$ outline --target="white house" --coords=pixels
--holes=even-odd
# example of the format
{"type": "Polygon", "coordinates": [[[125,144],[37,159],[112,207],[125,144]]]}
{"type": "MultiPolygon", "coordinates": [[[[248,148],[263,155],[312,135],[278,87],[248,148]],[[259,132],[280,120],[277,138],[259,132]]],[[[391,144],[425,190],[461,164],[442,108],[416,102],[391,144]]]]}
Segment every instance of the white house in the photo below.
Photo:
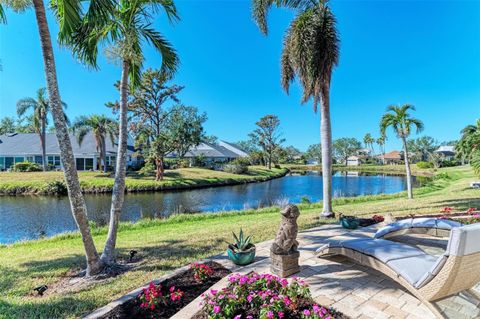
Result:
{"type": "Polygon", "coordinates": [[[446,145],[445,146],[441,146],[434,152],[441,155],[442,155],[443,159],[447,160],[451,160],[455,159],[455,148],[454,146],[446,145]]]}
{"type": "MultiPolygon", "coordinates": [[[[34,133],[9,133],[11,134],[0,135],[0,170],[7,170],[16,163],[27,161],[35,163],[42,164],[42,150],[39,135],[34,133]]],[[[96,146],[94,135],[90,133],[85,136],[80,146],[75,136],[70,133],[70,139],[72,144],[73,154],[75,158],[77,169],[81,171],[88,170],[96,170],[100,169],[100,153],[96,146]]],[[[56,135],[51,133],[46,133],[46,159],[49,166],[56,169],[61,169],[60,151],[56,135]]],[[[117,143],[112,143],[107,137],[106,142],[106,160],[107,166],[114,166],[118,145],[117,143]]],[[[137,165],[137,159],[132,156],[134,152],[133,142],[129,141],[127,152],[127,167],[137,165]]]]}
{"type": "MultiPolygon", "coordinates": [[[[223,141],[219,141],[219,142],[215,144],[211,143],[203,142],[198,145],[193,147],[185,154],[184,158],[192,161],[196,158],[202,158],[207,163],[224,163],[242,157],[247,157],[250,155],[235,144],[223,141]]],[[[171,153],[167,155],[167,158],[176,158],[179,156],[175,153],[171,153]]]]}

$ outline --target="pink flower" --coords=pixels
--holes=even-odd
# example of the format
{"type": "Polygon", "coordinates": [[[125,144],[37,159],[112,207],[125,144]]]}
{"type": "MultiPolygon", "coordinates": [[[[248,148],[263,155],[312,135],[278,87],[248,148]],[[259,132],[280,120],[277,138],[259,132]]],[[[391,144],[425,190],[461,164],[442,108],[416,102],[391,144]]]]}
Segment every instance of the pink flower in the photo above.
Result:
{"type": "Polygon", "coordinates": [[[233,318],[236,319],[241,319],[241,315],[237,315],[233,318]]]}
{"type": "Polygon", "coordinates": [[[175,291],[175,286],[171,286],[173,287],[170,287],[169,291],[171,292],[171,293],[175,291]]]}
{"type": "Polygon", "coordinates": [[[220,313],[221,309],[220,306],[214,306],[214,309],[213,310],[215,314],[216,314],[220,313]]]}
{"type": "Polygon", "coordinates": [[[310,310],[306,309],[303,311],[303,314],[306,316],[310,316],[311,314],[310,310]]]}
{"type": "Polygon", "coordinates": [[[274,313],[272,311],[268,311],[267,314],[267,318],[271,319],[274,318],[274,313]]]}
{"type": "Polygon", "coordinates": [[[283,300],[285,304],[287,307],[291,304],[291,301],[287,295],[286,298],[285,296],[283,300]]]}
{"type": "Polygon", "coordinates": [[[315,303],[312,307],[313,311],[316,313],[318,313],[320,311],[320,307],[316,304],[315,303]]]}
{"type": "Polygon", "coordinates": [[[211,289],[210,292],[214,297],[218,292],[218,290],[211,289]]]}
{"type": "Polygon", "coordinates": [[[252,302],[253,296],[249,294],[246,299],[247,299],[247,300],[249,303],[252,302]]]}
{"type": "Polygon", "coordinates": [[[285,314],[284,316],[284,312],[278,312],[278,315],[280,319],[284,318],[285,314]]]}

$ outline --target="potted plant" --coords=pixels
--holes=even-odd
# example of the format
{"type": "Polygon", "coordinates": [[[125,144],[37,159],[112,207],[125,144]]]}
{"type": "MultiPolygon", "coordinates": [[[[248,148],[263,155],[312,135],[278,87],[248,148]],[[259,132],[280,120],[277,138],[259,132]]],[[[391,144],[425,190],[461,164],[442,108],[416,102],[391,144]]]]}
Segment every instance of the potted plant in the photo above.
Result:
{"type": "Polygon", "coordinates": [[[233,235],[235,243],[228,245],[227,253],[230,259],[234,264],[239,265],[246,265],[251,263],[254,259],[256,251],[255,245],[251,243],[252,236],[245,237],[242,229],[241,229],[238,237],[234,232],[233,235]]]}

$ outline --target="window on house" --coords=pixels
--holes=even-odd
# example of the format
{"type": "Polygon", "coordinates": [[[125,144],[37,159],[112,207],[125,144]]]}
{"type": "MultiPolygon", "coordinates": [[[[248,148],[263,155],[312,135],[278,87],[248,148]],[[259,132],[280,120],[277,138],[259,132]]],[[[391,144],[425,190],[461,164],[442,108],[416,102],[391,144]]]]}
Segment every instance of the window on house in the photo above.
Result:
{"type": "Polygon", "coordinates": [[[77,170],[83,170],[81,171],[85,170],[85,163],[84,158],[76,158],[76,166],[77,170]]]}
{"type": "Polygon", "coordinates": [[[26,161],[25,160],[25,158],[23,157],[15,157],[15,163],[18,163],[26,161]]]}
{"type": "Polygon", "coordinates": [[[5,159],[4,157],[0,157],[0,170],[5,170],[5,159]]]}
{"type": "Polygon", "coordinates": [[[42,157],[43,156],[35,156],[34,161],[36,163],[41,165],[43,164],[42,157]]]}
{"type": "Polygon", "coordinates": [[[93,170],[93,158],[85,158],[85,170],[93,170]]]}
{"type": "Polygon", "coordinates": [[[14,157],[5,157],[5,169],[7,169],[11,167],[14,163],[14,157]]]}

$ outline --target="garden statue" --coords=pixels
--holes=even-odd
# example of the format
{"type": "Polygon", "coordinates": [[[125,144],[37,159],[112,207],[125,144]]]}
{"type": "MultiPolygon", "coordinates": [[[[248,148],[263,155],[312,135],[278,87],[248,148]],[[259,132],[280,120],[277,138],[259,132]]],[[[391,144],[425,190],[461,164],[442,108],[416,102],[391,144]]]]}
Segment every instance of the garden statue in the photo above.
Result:
{"type": "Polygon", "coordinates": [[[298,207],[294,205],[288,205],[281,211],[282,219],[275,240],[270,249],[271,255],[271,271],[281,277],[286,277],[300,271],[299,270],[298,259],[299,258],[298,243],[296,239],[298,231],[297,219],[300,214],[298,207]]]}

